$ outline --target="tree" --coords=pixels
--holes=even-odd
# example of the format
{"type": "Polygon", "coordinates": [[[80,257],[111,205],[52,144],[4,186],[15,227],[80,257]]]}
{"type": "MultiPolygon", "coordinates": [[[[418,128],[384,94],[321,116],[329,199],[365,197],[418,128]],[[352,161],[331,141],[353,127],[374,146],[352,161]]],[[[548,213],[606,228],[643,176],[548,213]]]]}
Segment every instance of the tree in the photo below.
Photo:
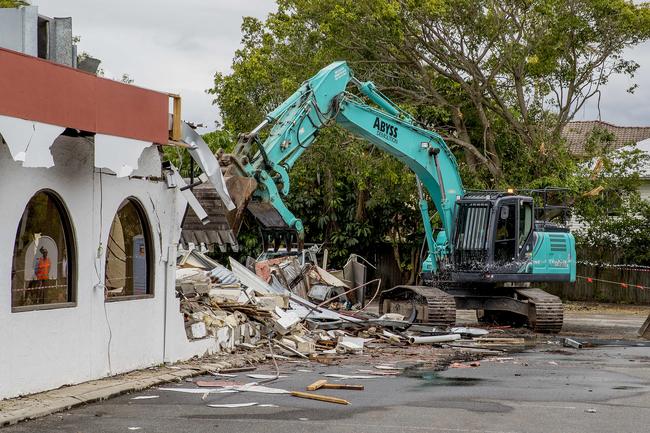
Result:
{"type": "Polygon", "coordinates": [[[640,179],[639,174],[643,168],[650,166],[650,156],[637,149],[627,147],[622,149],[610,150],[612,135],[605,130],[595,130],[589,141],[590,153],[595,156],[591,163],[582,165],[583,174],[581,180],[584,184],[583,189],[589,191],[579,196],[574,206],[580,226],[574,233],[581,248],[579,255],[586,259],[611,263],[650,264],[650,251],[647,246],[650,241],[650,202],[641,198],[639,193],[640,179]]]}
{"type": "MultiPolygon", "coordinates": [[[[589,190],[577,160],[570,155],[559,134],[571,117],[615,74],[633,75],[639,65],[624,57],[624,50],[650,37],[650,14],[647,4],[636,5],[623,0],[435,0],[278,0],[278,11],[263,21],[246,17],[242,26],[242,45],[234,57],[231,74],[217,74],[212,92],[221,111],[225,129],[232,132],[249,131],[299,86],[301,82],[332,61],[346,59],[359,79],[375,81],[386,94],[415,116],[425,127],[441,132],[457,156],[465,185],[471,188],[515,186],[525,187],[566,186],[577,194],[589,190]]],[[[416,208],[414,181],[407,169],[335,127],[322,133],[292,172],[291,208],[307,220],[308,237],[327,241],[338,240],[343,252],[380,240],[391,239],[403,246],[422,235],[416,208]],[[359,220],[369,224],[369,230],[355,229],[359,220]],[[317,186],[312,181],[319,172],[322,177],[317,186]],[[369,214],[381,215],[381,221],[369,219],[369,214]]],[[[413,242],[397,253],[407,265],[419,243],[413,242]]]]}
{"type": "MultiPolygon", "coordinates": [[[[489,172],[491,185],[498,184],[504,177],[502,154],[511,146],[523,147],[545,160],[552,160],[563,127],[614,73],[633,74],[639,65],[623,57],[623,50],[648,38],[650,34],[650,14],[646,4],[636,5],[623,0],[512,0],[508,1],[488,0],[376,0],[371,1],[337,0],[326,2],[315,0],[280,0],[278,12],[270,17],[262,28],[255,28],[256,36],[244,41],[267,45],[286,45],[306,55],[304,41],[311,41],[318,49],[316,60],[334,54],[350,61],[359,75],[377,81],[387,93],[414,107],[437,107],[444,110],[427,119],[427,126],[437,128],[452,145],[460,147],[471,172],[484,168],[489,172]],[[512,138],[509,143],[499,139],[505,134],[512,138]]],[[[300,65],[312,63],[307,57],[297,60],[300,65]]],[[[280,49],[276,57],[282,58],[288,51],[280,49]]]]}

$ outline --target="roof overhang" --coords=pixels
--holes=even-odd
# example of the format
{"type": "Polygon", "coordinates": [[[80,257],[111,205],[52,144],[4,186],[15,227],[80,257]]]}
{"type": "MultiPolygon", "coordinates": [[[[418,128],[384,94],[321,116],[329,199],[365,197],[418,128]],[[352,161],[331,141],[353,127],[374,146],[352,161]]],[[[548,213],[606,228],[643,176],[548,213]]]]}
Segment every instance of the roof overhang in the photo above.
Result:
{"type": "Polygon", "coordinates": [[[160,144],[168,144],[168,122],[169,98],[167,94],[146,89],[99,77],[79,70],[13,51],[0,48],[0,115],[12,117],[84,131],[160,144]]]}

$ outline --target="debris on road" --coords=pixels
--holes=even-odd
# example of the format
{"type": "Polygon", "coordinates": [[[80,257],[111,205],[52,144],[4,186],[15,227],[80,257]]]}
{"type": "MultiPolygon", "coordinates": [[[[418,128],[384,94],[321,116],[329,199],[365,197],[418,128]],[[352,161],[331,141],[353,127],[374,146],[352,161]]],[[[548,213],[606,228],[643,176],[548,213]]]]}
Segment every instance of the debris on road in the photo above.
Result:
{"type": "MultiPolygon", "coordinates": [[[[367,347],[404,347],[408,344],[441,345],[465,338],[464,342],[477,341],[479,336],[484,344],[492,344],[484,337],[489,331],[483,329],[459,327],[452,330],[412,323],[395,313],[379,315],[363,310],[351,303],[352,298],[364,299],[365,295],[361,293],[347,281],[312,263],[301,264],[296,256],[288,256],[257,262],[248,260],[250,268],[230,258],[230,269],[219,264],[211,269],[181,267],[177,271],[177,291],[189,339],[215,338],[221,352],[232,353],[238,350],[269,349],[268,358],[279,360],[295,357],[331,364],[344,357],[364,354],[367,347]]],[[[363,280],[364,288],[375,281],[379,290],[380,280],[367,281],[363,280]]],[[[221,373],[242,372],[238,371],[217,371],[221,373]]],[[[260,379],[269,378],[249,376],[260,379]]]]}
{"type": "Polygon", "coordinates": [[[306,389],[309,391],[314,391],[320,389],[333,389],[354,390],[365,390],[363,385],[352,384],[332,383],[328,383],[326,379],[321,379],[307,386],[306,389]]]}
{"type": "Polygon", "coordinates": [[[387,365],[377,365],[373,368],[381,370],[394,370],[398,371],[402,369],[400,368],[395,366],[387,365]]]}
{"type": "Polygon", "coordinates": [[[354,390],[363,390],[365,389],[364,385],[358,384],[348,384],[330,383],[326,383],[322,385],[322,389],[333,389],[354,390]]]}
{"type": "Polygon", "coordinates": [[[442,343],[455,341],[461,338],[461,334],[450,334],[446,335],[424,336],[421,337],[419,336],[413,336],[408,338],[409,344],[421,344],[442,343]]]}
{"type": "Polygon", "coordinates": [[[339,398],[328,396],[318,394],[314,394],[296,391],[292,391],[291,394],[292,396],[301,398],[317,400],[332,403],[342,404],[345,405],[350,405],[349,401],[339,398]]]}
{"type": "Polygon", "coordinates": [[[237,375],[233,375],[229,373],[236,373],[254,371],[258,368],[256,367],[242,367],[240,368],[233,368],[223,369],[219,370],[219,372],[214,374],[215,376],[230,377],[237,377],[237,375]]]}
{"type": "Polygon", "coordinates": [[[584,345],[582,343],[576,340],[569,338],[564,338],[563,337],[562,342],[565,347],[572,347],[577,349],[581,349],[584,345]]]}
{"type": "Polygon", "coordinates": [[[317,381],[307,386],[307,390],[310,391],[318,390],[320,388],[327,383],[327,380],[325,379],[320,379],[322,380],[317,380],[317,381]]]}
{"type": "Polygon", "coordinates": [[[245,383],[235,381],[225,380],[219,380],[217,381],[197,381],[195,382],[197,386],[202,387],[212,388],[217,387],[226,387],[233,386],[244,385],[245,383]]]}
{"type": "MultiPolygon", "coordinates": [[[[251,371],[256,368],[215,369],[213,376],[221,379],[196,381],[196,388],[159,388],[164,390],[202,394],[204,400],[211,394],[249,392],[281,394],[339,404],[349,404],[348,400],[317,394],[264,386],[269,382],[283,378],[278,362],[297,363],[304,367],[312,361],[331,366],[360,356],[373,359],[374,368],[356,371],[363,374],[329,373],[305,386],[308,392],[323,389],[358,391],[366,389],[362,384],[328,383],[328,381],[386,379],[401,375],[417,374],[421,371],[435,371],[446,368],[468,368],[480,366],[478,355],[502,353],[506,350],[516,351],[525,348],[526,340],[520,336],[510,337],[500,329],[496,331],[498,336],[490,337],[492,330],[472,327],[448,327],[414,323],[415,317],[394,313],[376,314],[363,307],[365,293],[356,288],[343,274],[330,272],[313,263],[302,263],[295,255],[259,261],[247,260],[247,267],[230,257],[230,270],[221,264],[211,269],[179,268],[177,293],[185,320],[188,339],[214,338],[223,353],[262,349],[275,366],[275,374],[264,372],[244,375],[256,382],[244,383],[232,379],[239,373],[251,371]]],[[[366,281],[364,276],[362,285],[375,284],[378,292],[380,280],[366,281]]],[[[245,406],[216,405],[211,407],[246,407],[256,405],[250,403],[245,406]]],[[[298,369],[311,374],[315,370],[298,369]]]]}
{"type": "Polygon", "coordinates": [[[288,377],[284,375],[280,375],[276,376],[274,375],[260,374],[248,374],[247,376],[254,379],[262,379],[260,380],[268,379],[281,378],[288,377]]]}
{"type": "Polygon", "coordinates": [[[207,406],[215,408],[234,408],[249,407],[258,405],[258,403],[256,402],[251,402],[249,403],[243,403],[223,404],[208,404],[207,406]]]}
{"type": "Polygon", "coordinates": [[[449,365],[450,368],[467,368],[478,367],[480,366],[480,362],[476,361],[472,361],[474,362],[466,363],[454,362],[449,365]]]}
{"type": "Polygon", "coordinates": [[[356,375],[336,374],[325,374],[325,377],[329,377],[339,379],[376,379],[380,376],[360,375],[356,375]]]}

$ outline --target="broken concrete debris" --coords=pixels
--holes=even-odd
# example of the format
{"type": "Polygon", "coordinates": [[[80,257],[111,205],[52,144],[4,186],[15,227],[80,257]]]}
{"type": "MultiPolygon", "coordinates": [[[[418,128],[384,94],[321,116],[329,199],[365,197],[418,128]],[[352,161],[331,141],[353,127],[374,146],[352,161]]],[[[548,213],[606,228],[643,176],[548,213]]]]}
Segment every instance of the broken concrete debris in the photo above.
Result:
{"type": "MultiPolygon", "coordinates": [[[[250,350],[262,351],[275,364],[275,372],[235,375],[255,368],[231,370],[216,369],[213,380],[196,381],[195,388],[158,388],[162,390],[198,394],[204,400],[230,393],[250,392],[268,394],[275,398],[277,394],[343,405],[351,404],[347,399],[326,395],[328,390],[349,391],[363,391],[366,387],[358,382],[389,380],[398,375],[413,374],[415,365],[423,365],[420,359],[414,364],[396,364],[398,353],[407,352],[417,356],[430,350],[428,346],[441,346],[443,350],[456,352],[459,343],[487,351],[481,346],[498,347],[514,344],[524,346],[524,338],[488,337],[489,330],[468,327],[448,328],[411,322],[415,319],[398,313],[377,314],[372,299],[368,309],[362,306],[364,296],[353,284],[312,263],[301,263],[296,256],[257,261],[249,259],[246,266],[230,257],[229,269],[213,261],[209,266],[179,268],[177,274],[177,294],[185,321],[188,339],[214,338],[221,351],[229,353],[250,350]],[[373,361],[374,369],[339,372],[323,373],[305,385],[306,391],[270,387],[269,383],[286,377],[287,370],[280,371],[279,362],[298,363],[316,362],[327,365],[337,365],[345,359],[355,357],[383,357],[373,361]],[[351,380],[360,381],[355,383],[342,383],[351,380]]],[[[455,368],[468,368],[481,366],[472,355],[453,359],[443,365],[455,368]]],[[[227,404],[219,402],[208,406],[229,409],[263,406],[256,402],[227,404]]],[[[206,260],[195,260],[193,264],[210,262],[206,260]]],[[[316,371],[300,369],[312,373],[316,371]]]]}
{"type": "Polygon", "coordinates": [[[577,349],[581,349],[584,345],[582,343],[574,339],[566,337],[561,340],[564,347],[572,347],[577,349]]]}
{"type": "MultiPolygon", "coordinates": [[[[298,359],[302,362],[313,361],[329,365],[351,356],[372,356],[373,351],[380,347],[397,351],[416,350],[415,346],[440,345],[450,348],[458,343],[503,344],[505,339],[487,338],[488,331],[480,328],[443,328],[411,323],[402,314],[390,313],[381,316],[357,305],[355,300],[363,297],[351,283],[312,263],[301,263],[297,257],[290,256],[257,262],[249,259],[246,267],[230,257],[230,269],[212,260],[199,260],[192,263],[207,263],[211,266],[178,267],[176,288],[189,339],[214,338],[221,351],[231,353],[237,350],[264,350],[267,357],[276,363],[276,374],[247,374],[257,382],[243,383],[232,379],[236,373],[251,369],[219,370],[214,372],[215,377],[225,379],[197,382],[194,389],[172,389],[178,392],[189,392],[203,395],[232,392],[255,392],[271,394],[288,394],[297,397],[349,405],[347,400],[316,394],[272,388],[262,385],[283,377],[277,367],[277,360],[298,359]]],[[[361,374],[325,374],[326,378],[338,380],[353,379],[387,379],[404,373],[404,368],[389,364],[378,364],[374,370],[358,370],[361,374]]],[[[328,383],[328,379],[321,379],[306,387],[308,392],[323,389],[350,390],[364,390],[363,384],[328,383]]],[[[481,365],[457,363],[459,368],[481,365]]],[[[212,407],[247,407],[223,404],[212,407]]]]}

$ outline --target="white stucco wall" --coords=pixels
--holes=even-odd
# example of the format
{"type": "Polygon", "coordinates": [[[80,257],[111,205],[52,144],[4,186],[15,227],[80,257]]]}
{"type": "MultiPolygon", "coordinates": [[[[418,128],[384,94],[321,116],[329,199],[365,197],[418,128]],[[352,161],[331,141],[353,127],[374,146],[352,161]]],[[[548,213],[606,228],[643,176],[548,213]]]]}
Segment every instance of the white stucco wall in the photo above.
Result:
{"type": "MultiPolygon", "coordinates": [[[[174,291],[175,260],[180,221],[186,203],[176,189],[168,189],[164,181],[122,178],[100,173],[95,167],[92,140],[59,137],[52,148],[55,166],[50,168],[24,168],[12,159],[6,144],[0,141],[0,252],[0,352],[0,399],[41,391],[158,364],[187,358],[216,350],[215,340],[188,341],[185,334],[183,320],[174,291]],[[11,274],[14,243],[18,225],[26,204],[35,193],[45,188],[55,191],[61,198],[68,211],[74,232],[77,262],[76,271],[77,285],[76,306],[59,309],[11,312],[11,274]],[[103,290],[105,251],[109,230],[119,204],[129,196],[137,198],[145,209],[151,228],[154,247],[154,298],[129,300],[105,303],[103,290]],[[104,248],[98,253],[100,239],[104,248]]],[[[161,177],[158,147],[152,146],[144,151],[140,159],[140,167],[133,175],[161,177]]]]}
{"type": "Polygon", "coordinates": [[[639,188],[639,192],[642,199],[650,201],[650,178],[646,178],[642,179],[641,184],[639,188]]]}

